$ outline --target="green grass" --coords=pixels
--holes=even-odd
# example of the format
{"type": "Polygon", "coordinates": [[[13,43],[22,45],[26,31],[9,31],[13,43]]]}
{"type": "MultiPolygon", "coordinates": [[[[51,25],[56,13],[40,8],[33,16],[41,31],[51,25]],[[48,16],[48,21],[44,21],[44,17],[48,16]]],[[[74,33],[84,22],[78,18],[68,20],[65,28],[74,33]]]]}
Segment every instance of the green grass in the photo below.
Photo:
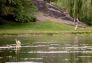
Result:
{"type": "MultiPolygon", "coordinates": [[[[52,21],[46,21],[42,22],[38,22],[30,23],[21,24],[17,23],[9,24],[0,25],[0,34],[14,34],[27,33],[43,33],[41,32],[46,33],[52,33],[65,32],[77,32],[75,31],[74,30],[74,26],[65,24],[59,23],[52,21]]],[[[76,31],[83,31],[87,32],[92,31],[91,27],[86,27],[88,28],[80,28],[76,31]]]]}

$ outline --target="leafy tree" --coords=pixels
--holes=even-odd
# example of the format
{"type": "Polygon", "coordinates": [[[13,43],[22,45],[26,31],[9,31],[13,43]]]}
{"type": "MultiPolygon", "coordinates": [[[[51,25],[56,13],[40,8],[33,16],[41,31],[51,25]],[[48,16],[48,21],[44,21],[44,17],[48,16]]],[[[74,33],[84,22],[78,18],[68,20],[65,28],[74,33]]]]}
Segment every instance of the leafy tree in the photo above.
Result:
{"type": "Polygon", "coordinates": [[[30,21],[35,21],[36,18],[33,15],[36,9],[36,7],[33,4],[31,0],[0,0],[0,16],[9,18],[10,19],[13,18],[15,21],[24,23],[23,22],[30,22],[30,21]],[[10,17],[10,18],[9,17],[10,17]]]}
{"type": "Polygon", "coordinates": [[[16,7],[16,11],[15,11],[17,15],[16,16],[16,21],[23,22],[35,21],[35,17],[33,16],[35,9],[36,9],[34,5],[33,5],[31,0],[19,0],[21,1],[17,0],[15,1],[17,1],[16,5],[15,9],[16,7]]]}
{"type": "Polygon", "coordinates": [[[60,9],[60,7],[65,9],[66,9],[66,10],[70,15],[72,17],[75,19],[78,19],[83,22],[89,25],[92,25],[92,0],[59,0],[55,3],[57,3],[57,7],[58,5],[60,9]]]}

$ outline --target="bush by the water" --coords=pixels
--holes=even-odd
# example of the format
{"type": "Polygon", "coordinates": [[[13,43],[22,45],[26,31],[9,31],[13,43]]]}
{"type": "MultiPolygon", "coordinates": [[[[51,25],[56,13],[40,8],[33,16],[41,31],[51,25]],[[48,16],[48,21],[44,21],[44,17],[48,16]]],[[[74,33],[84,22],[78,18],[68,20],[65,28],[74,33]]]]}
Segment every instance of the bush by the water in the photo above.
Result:
{"type": "Polygon", "coordinates": [[[24,23],[31,22],[35,22],[36,20],[35,16],[34,18],[34,13],[36,10],[36,8],[32,2],[32,0],[0,0],[0,17],[3,17],[1,18],[8,20],[12,20],[16,22],[24,23]],[[7,18],[8,18],[9,19],[7,19],[7,18]]]}

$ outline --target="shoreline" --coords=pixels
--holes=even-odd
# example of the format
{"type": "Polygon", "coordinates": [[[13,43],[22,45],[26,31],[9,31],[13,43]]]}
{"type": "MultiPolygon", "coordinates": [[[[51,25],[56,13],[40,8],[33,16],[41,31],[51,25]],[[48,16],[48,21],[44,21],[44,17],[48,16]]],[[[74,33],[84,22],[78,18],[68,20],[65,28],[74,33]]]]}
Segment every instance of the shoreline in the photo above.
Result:
{"type": "Polygon", "coordinates": [[[56,34],[92,34],[92,31],[43,31],[39,32],[11,32],[13,33],[9,32],[11,33],[7,32],[9,33],[1,32],[0,35],[32,35],[30,34],[35,35],[45,34],[49,35],[53,34],[51,35],[56,34]]]}

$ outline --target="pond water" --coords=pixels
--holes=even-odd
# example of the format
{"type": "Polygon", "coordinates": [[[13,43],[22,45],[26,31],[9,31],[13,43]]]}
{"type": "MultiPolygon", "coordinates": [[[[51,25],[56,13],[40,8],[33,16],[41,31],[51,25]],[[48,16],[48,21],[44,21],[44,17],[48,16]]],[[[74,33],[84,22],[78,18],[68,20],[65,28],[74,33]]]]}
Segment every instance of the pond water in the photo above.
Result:
{"type": "Polygon", "coordinates": [[[33,34],[29,35],[25,34],[27,35],[0,35],[0,63],[92,63],[92,35],[90,34],[33,34]]]}

